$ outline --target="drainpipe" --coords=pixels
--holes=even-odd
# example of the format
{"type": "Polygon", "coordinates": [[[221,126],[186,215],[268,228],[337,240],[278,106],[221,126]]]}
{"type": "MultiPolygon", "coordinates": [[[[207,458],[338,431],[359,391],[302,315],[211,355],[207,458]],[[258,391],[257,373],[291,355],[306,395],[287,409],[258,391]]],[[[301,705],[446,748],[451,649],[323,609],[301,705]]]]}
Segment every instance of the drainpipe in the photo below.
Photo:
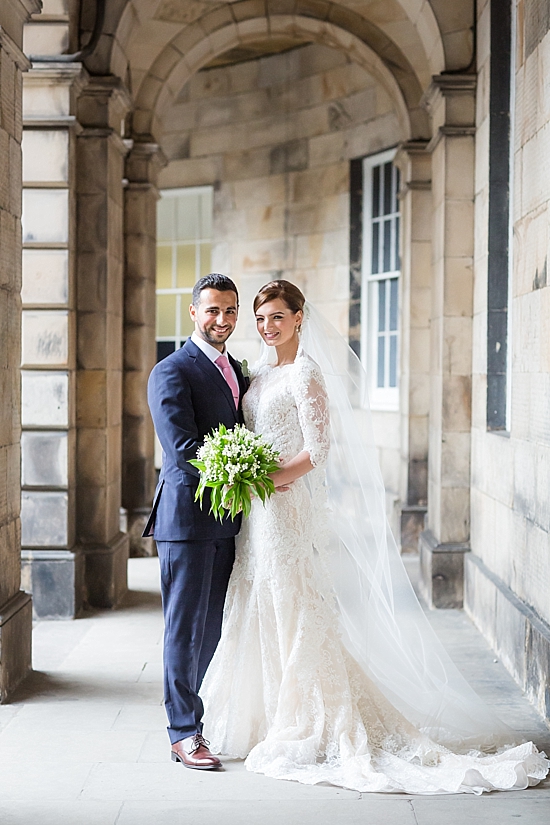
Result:
{"type": "MultiPolygon", "coordinates": [[[[89,42],[78,51],[72,54],[50,55],[29,55],[29,60],[33,63],[67,63],[80,62],[93,53],[99,41],[102,32],[105,16],[106,0],[96,0],[96,12],[94,25],[89,42]]],[[[79,12],[79,21],[81,17],[83,0],[81,0],[79,12]]]]}

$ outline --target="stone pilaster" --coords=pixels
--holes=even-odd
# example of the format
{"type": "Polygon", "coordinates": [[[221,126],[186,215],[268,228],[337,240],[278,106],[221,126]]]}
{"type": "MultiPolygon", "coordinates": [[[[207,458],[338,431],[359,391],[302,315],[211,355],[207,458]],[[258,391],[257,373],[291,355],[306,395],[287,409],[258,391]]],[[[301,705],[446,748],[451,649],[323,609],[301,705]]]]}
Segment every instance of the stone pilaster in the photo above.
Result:
{"type": "Polygon", "coordinates": [[[401,503],[401,552],[417,552],[419,533],[424,529],[424,521],[427,505],[428,445],[428,425],[430,386],[430,342],[432,203],[431,180],[431,155],[426,151],[427,141],[409,141],[399,148],[394,161],[401,171],[401,234],[400,359],[401,472],[399,496],[401,503]]]}
{"type": "Polygon", "coordinates": [[[32,604],[30,595],[21,590],[20,553],[20,367],[21,345],[21,198],[22,74],[30,65],[21,49],[24,23],[31,12],[39,12],[38,3],[7,0],[0,5],[0,326],[1,333],[0,358],[0,516],[0,702],[5,702],[31,669],[32,604]]]}
{"type": "Polygon", "coordinates": [[[429,445],[428,491],[428,523],[420,541],[423,586],[429,602],[436,607],[460,607],[463,600],[463,555],[469,548],[470,524],[470,468],[474,219],[474,187],[475,75],[441,75],[435,77],[424,99],[433,122],[433,137],[428,147],[432,154],[433,226],[432,259],[429,445]]]}
{"type": "Polygon", "coordinates": [[[85,557],[85,580],[88,603],[100,607],[114,607],[127,590],[128,535],[120,531],[122,432],[124,260],[123,214],[124,208],[123,179],[127,147],[120,132],[129,104],[127,92],[116,77],[95,77],[78,98],[77,114],[81,129],[77,141],[77,369],[76,385],[77,423],[76,454],[76,535],[85,557]]]}
{"type": "Polygon", "coordinates": [[[32,592],[34,612],[37,618],[75,618],[83,605],[83,557],[75,539],[75,401],[74,397],[76,354],[75,312],[75,143],[78,126],[74,113],[76,96],[87,79],[80,63],[35,64],[24,78],[23,107],[23,267],[22,290],[23,315],[22,378],[23,409],[22,426],[22,573],[25,587],[32,592]]]}
{"type": "Polygon", "coordinates": [[[123,433],[122,438],[122,503],[128,514],[128,530],[130,538],[130,554],[134,556],[148,556],[157,554],[152,538],[142,538],[142,534],[151,506],[155,479],[154,456],[154,430],[147,403],[147,380],[156,360],[155,324],[156,223],[157,176],[164,159],[158,145],[153,143],[134,143],[126,161],[125,216],[124,335],[123,433]]]}

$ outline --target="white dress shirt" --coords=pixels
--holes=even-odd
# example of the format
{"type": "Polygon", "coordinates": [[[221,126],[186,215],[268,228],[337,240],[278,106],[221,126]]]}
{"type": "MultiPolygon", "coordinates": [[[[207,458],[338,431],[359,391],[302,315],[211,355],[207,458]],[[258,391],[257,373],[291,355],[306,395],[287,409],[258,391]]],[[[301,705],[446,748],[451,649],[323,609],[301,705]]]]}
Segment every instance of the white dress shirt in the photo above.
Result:
{"type": "MultiPolygon", "coordinates": [[[[223,377],[223,372],[217,363],[215,363],[216,359],[221,355],[228,356],[227,348],[225,346],[223,352],[221,352],[210,344],[202,339],[194,330],[191,336],[193,343],[212,361],[223,377]]],[[[228,358],[230,368],[237,387],[240,387],[238,379],[234,369],[228,358]]]]}

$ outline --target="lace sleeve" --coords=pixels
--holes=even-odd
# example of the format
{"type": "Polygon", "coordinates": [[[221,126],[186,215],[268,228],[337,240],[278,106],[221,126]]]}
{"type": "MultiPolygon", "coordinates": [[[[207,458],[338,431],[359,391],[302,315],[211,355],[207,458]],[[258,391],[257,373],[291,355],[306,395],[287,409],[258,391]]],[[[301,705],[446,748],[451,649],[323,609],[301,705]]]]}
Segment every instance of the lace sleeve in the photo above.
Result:
{"type": "Polygon", "coordinates": [[[322,373],[314,362],[307,358],[302,358],[292,385],[304,442],[304,449],[309,452],[311,462],[314,467],[323,466],[327,460],[330,443],[330,417],[327,393],[322,373]]]}

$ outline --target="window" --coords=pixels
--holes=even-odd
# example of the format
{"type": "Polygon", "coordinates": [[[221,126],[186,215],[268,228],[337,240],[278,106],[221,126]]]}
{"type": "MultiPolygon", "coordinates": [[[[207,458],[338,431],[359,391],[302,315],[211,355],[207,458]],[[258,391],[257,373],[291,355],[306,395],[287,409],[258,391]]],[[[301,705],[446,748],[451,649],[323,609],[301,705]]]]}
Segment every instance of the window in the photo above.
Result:
{"type": "Polygon", "coordinates": [[[375,409],[397,410],[399,401],[398,390],[398,354],[399,348],[398,311],[400,266],[399,251],[400,220],[398,194],[399,188],[399,171],[392,163],[394,150],[363,159],[363,234],[362,280],[363,284],[361,355],[369,376],[369,391],[371,406],[375,409]]]}
{"type": "Polygon", "coordinates": [[[211,264],[213,191],[211,187],[194,187],[194,188],[163,190],[157,208],[157,257],[156,324],[157,360],[161,360],[182,345],[193,329],[188,309],[191,300],[192,290],[196,280],[210,272],[211,264]]]}

